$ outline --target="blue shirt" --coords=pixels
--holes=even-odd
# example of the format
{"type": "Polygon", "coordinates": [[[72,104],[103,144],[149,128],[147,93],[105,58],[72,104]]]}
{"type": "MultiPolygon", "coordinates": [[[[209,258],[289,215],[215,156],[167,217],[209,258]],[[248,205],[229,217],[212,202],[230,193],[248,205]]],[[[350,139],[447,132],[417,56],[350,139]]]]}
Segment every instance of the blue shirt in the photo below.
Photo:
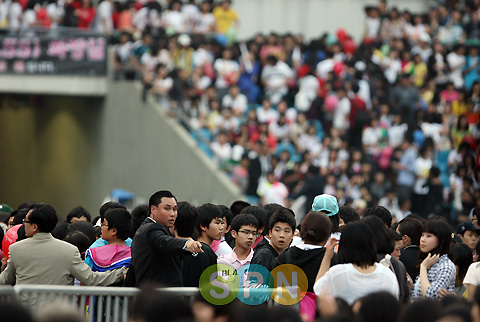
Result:
{"type": "Polygon", "coordinates": [[[417,151],[412,147],[405,151],[400,159],[400,164],[406,166],[406,169],[399,170],[397,178],[397,184],[410,187],[413,187],[415,180],[415,161],[417,157],[417,151]]]}

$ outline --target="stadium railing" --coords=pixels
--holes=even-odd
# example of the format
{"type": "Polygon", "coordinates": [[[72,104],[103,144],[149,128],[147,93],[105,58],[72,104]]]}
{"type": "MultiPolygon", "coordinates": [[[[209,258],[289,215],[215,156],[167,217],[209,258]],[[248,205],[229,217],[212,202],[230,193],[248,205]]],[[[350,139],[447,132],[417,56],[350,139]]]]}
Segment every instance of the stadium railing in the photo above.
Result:
{"type": "MultiPolygon", "coordinates": [[[[34,311],[48,303],[54,303],[58,302],[69,303],[76,307],[80,312],[85,313],[88,321],[104,322],[126,322],[128,317],[129,307],[133,298],[140,290],[137,288],[115,287],[61,286],[42,285],[17,285],[0,287],[0,301],[10,301],[18,299],[28,308],[34,311]]],[[[199,292],[199,288],[189,287],[179,287],[177,288],[163,288],[158,290],[184,297],[192,302],[195,295],[199,292]]]]}

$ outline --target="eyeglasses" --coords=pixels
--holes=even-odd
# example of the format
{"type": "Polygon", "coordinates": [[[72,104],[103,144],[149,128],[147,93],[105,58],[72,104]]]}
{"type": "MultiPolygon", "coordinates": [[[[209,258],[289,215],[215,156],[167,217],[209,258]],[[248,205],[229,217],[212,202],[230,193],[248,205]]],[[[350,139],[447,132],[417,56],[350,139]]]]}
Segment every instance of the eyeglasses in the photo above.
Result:
{"type": "Polygon", "coordinates": [[[101,224],[102,227],[108,227],[108,224],[104,223],[103,221],[101,224]]]}
{"type": "Polygon", "coordinates": [[[247,235],[248,237],[248,235],[252,235],[253,237],[257,237],[258,235],[258,233],[253,231],[243,230],[239,230],[239,232],[240,232],[247,235]]]}
{"type": "Polygon", "coordinates": [[[24,223],[33,224],[31,221],[25,219],[25,218],[22,220],[22,223],[26,224],[24,223]]]}

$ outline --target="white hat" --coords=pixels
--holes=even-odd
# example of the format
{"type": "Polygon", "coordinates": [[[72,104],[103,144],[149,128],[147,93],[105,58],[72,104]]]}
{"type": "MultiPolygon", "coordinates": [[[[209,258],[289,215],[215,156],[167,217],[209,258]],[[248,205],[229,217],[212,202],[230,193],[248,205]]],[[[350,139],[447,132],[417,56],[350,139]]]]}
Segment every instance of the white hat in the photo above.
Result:
{"type": "Polygon", "coordinates": [[[181,34],[178,38],[177,40],[180,45],[185,46],[189,46],[191,42],[191,41],[190,37],[186,34],[181,34]]]}

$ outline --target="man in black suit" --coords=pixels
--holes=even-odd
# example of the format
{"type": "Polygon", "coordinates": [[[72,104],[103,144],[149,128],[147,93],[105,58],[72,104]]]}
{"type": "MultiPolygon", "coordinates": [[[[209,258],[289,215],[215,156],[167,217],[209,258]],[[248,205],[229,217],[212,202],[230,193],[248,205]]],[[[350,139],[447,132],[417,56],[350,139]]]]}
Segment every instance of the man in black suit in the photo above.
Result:
{"type": "Polygon", "coordinates": [[[203,252],[201,248],[201,243],[193,240],[186,240],[173,237],[169,230],[174,225],[177,214],[177,201],[170,191],[163,190],[155,193],[149,198],[150,216],[146,218],[134,236],[132,244],[132,264],[135,277],[135,286],[140,286],[146,283],[156,283],[164,287],[183,286],[182,267],[182,256],[194,253],[203,252]]]}

